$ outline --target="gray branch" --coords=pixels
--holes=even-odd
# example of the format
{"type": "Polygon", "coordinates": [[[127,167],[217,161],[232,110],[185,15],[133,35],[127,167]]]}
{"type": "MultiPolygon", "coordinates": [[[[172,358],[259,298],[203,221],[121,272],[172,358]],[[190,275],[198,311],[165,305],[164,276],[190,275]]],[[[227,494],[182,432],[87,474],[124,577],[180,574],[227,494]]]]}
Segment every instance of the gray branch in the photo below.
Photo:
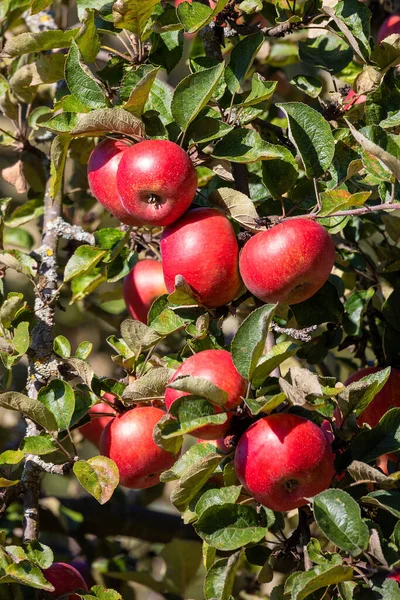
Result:
{"type": "Polygon", "coordinates": [[[86,231],[81,227],[77,225],[72,225],[63,220],[62,217],[58,217],[55,219],[47,223],[46,230],[52,233],[58,237],[65,238],[63,239],[73,240],[89,244],[90,245],[95,245],[95,240],[94,235],[86,231]]]}
{"type": "MultiPolygon", "coordinates": [[[[29,397],[36,398],[39,389],[51,379],[58,376],[58,361],[53,353],[53,330],[55,318],[55,312],[53,303],[57,295],[57,235],[48,227],[48,223],[56,220],[60,216],[61,208],[61,198],[54,200],[50,197],[49,188],[50,175],[48,162],[46,158],[45,165],[48,175],[48,180],[44,202],[44,218],[42,244],[35,254],[39,262],[35,291],[35,298],[34,307],[36,318],[36,323],[32,331],[31,344],[28,353],[29,359],[28,368],[27,391],[29,397]]],[[[24,498],[23,505],[23,538],[24,542],[37,540],[39,536],[39,500],[41,475],[43,471],[42,459],[34,455],[26,455],[21,481],[21,487],[24,498]]],[[[40,430],[34,422],[27,418],[26,437],[40,435],[40,430]]]]}
{"type": "Polygon", "coordinates": [[[277,333],[284,334],[288,335],[288,336],[300,341],[306,342],[310,342],[312,338],[310,334],[316,330],[318,326],[314,325],[301,329],[289,328],[285,328],[281,327],[274,323],[271,323],[271,330],[277,333]]]}

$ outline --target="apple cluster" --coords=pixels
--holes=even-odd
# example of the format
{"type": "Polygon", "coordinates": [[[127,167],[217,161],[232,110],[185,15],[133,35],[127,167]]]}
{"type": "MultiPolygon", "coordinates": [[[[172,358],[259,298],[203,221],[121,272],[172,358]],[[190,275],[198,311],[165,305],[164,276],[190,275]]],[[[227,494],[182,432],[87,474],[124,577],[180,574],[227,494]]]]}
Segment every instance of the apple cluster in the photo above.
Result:
{"type": "Polygon", "coordinates": [[[131,145],[124,140],[106,139],[97,146],[89,159],[88,170],[89,185],[94,195],[110,212],[129,225],[165,226],[161,239],[162,266],[148,260],[137,264],[124,284],[124,295],[128,309],[134,318],[146,322],[148,310],[155,298],[164,293],[174,292],[177,276],[183,277],[192,289],[197,301],[209,309],[228,304],[243,292],[243,284],[255,296],[264,302],[292,304],[306,300],[322,287],[329,276],[334,262],[335,248],[330,236],[322,226],[311,219],[299,218],[289,219],[266,231],[261,231],[249,240],[239,256],[239,248],[235,232],[228,218],[215,208],[196,208],[188,210],[196,193],[197,175],[190,157],[175,143],[163,140],[147,140],[131,145]]]}
{"type": "MultiPolygon", "coordinates": [[[[217,208],[189,208],[196,192],[197,178],[195,169],[188,155],[177,144],[162,140],[145,141],[130,145],[127,141],[107,139],[95,148],[89,162],[89,181],[93,194],[111,212],[125,223],[132,225],[164,226],[160,244],[162,263],[151,259],[139,260],[124,282],[124,298],[131,317],[146,323],[149,309],[157,297],[174,291],[177,276],[181,276],[190,286],[199,304],[207,308],[224,306],[240,296],[245,287],[258,299],[267,303],[296,304],[309,298],[325,284],[334,264],[335,248],[329,233],[315,220],[304,218],[290,218],[267,230],[258,232],[248,240],[240,252],[234,229],[229,219],[217,208]]],[[[309,498],[329,487],[334,474],[334,454],[331,447],[332,435],[309,420],[292,413],[278,413],[259,418],[242,433],[235,449],[234,462],[237,478],[256,501],[273,510],[287,511],[305,504],[309,498]]],[[[119,468],[120,483],[129,488],[142,489],[158,484],[162,472],[172,467],[178,457],[157,445],[153,438],[154,427],[166,413],[156,406],[141,406],[122,412],[112,410],[113,396],[105,395],[106,402],[95,405],[90,412],[93,419],[81,429],[83,435],[99,447],[102,454],[112,459],[119,468]]],[[[249,383],[238,373],[228,350],[203,350],[186,359],[171,379],[170,383],[183,376],[192,376],[210,381],[227,394],[225,406],[212,404],[214,414],[226,413],[223,424],[204,424],[190,433],[198,439],[214,441],[219,452],[229,453],[234,450],[223,441],[232,431],[232,423],[249,383]]],[[[392,403],[391,379],[366,410],[360,421],[374,425],[392,403]]],[[[188,393],[167,386],[164,407],[170,412],[173,404],[188,393]]],[[[340,414],[336,413],[336,420],[340,426],[340,414]]],[[[400,375],[395,372],[391,375],[397,380],[400,375]]]]}
{"type": "MultiPolygon", "coordinates": [[[[299,218],[289,219],[268,230],[259,232],[248,241],[240,253],[234,229],[229,219],[217,208],[189,208],[196,192],[197,174],[189,157],[176,143],[160,140],[143,141],[132,145],[123,140],[106,139],[97,146],[90,158],[88,168],[89,183],[94,196],[111,212],[128,225],[164,226],[160,246],[162,262],[146,259],[138,262],[124,281],[124,297],[131,317],[146,323],[149,309],[156,297],[174,291],[177,276],[181,276],[190,286],[199,304],[208,308],[222,307],[240,296],[245,287],[262,302],[293,304],[307,300],[327,281],[334,262],[335,250],[331,237],[321,225],[311,219],[299,218]]],[[[241,437],[235,453],[235,466],[239,480],[255,499],[271,509],[288,510],[306,503],[305,499],[328,487],[333,475],[333,455],[328,439],[320,428],[310,421],[292,414],[266,416],[252,425],[241,437]],[[298,460],[293,462],[290,458],[304,435],[309,441],[298,460]],[[271,455],[276,459],[276,468],[271,465],[271,455]],[[283,471],[278,466],[288,465],[283,471]]],[[[162,409],[151,406],[138,407],[110,417],[110,404],[99,403],[91,409],[93,420],[82,428],[83,435],[99,446],[101,453],[113,459],[119,468],[121,484],[129,488],[143,489],[158,484],[161,473],[173,465],[177,457],[158,446],[153,439],[153,428],[165,414],[162,409]]],[[[216,440],[217,447],[224,447],[223,438],[229,433],[236,410],[243,400],[248,383],[236,370],[231,354],[225,350],[206,350],[189,357],[175,373],[171,380],[187,375],[206,379],[228,394],[224,407],[213,405],[214,414],[225,412],[226,419],[223,424],[202,426],[192,432],[193,436],[206,440],[216,440]]],[[[168,387],[165,396],[165,407],[169,411],[176,400],[188,394],[168,387]]]]}

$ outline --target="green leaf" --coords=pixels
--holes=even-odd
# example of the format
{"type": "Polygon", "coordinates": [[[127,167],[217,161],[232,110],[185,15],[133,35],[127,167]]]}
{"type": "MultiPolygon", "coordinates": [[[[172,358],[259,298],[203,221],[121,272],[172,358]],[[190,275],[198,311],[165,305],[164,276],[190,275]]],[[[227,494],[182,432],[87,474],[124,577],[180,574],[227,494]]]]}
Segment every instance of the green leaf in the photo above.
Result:
{"type": "Polygon", "coordinates": [[[54,339],[53,344],[53,348],[54,352],[63,358],[67,358],[71,356],[71,345],[69,341],[65,336],[59,335],[54,339]]]}
{"type": "Polygon", "coordinates": [[[334,212],[348,208],[362,206],[369,198],[372,192],[371,191],[359,192],[352,194],[346,190],[342,189],[336,189],[320,193],[320,197],[322,208],[318,215],[323,216],[327,216],[334,212]]]}
{"type": "Polygon", "coordinates": [[[251,35],[245,36],[232,50],[229,64],[225,71],[225,80],[230,91],[233,94],[237,93],[243,84],[250,69],[253,65],[256,56],[263,43],[264,39],[262,33],[260,32],[251,35]]]}
{"type": "Polygon", "coordinates": [[[78,359],[86,360],[92,351],[93,347],[93,343],[86,341],[82,341],[78,346],[76,350],[75,355],[78,359]]]}
{"type": "Polygon", "coordinates": [[[290,83],[303,92],[309,96],[313,98],[317,98],[320,94],[322,90],[322,84],[319,79],[311,76],[305,75],[297,75],[292,79],[290,83]]]}
{"type": "Polygon", "coordinates": [[[95,23],[95,15],[94,10],[87,10],[83,22],[83,24],[78,35],[75,40],[77,44],[82,57],[85,62],[94,62],[100,49],[100,40],[95,23]]]}
{"type": "Polygon", "coordinates": [[[93,137],[105,135],[107,133],[119,133],[127,135],[142,136],[144,132],[143,124],[138,118],[123,109],[118,107],[108,108],[92,111],[87,114],[78,115],[78,119],[72,130],[70,131],[70,135],[75,137],[86,136],[93,137]]]}
{"type": "Polygon", "coordinates": [[[185,473],[173,490],[170,497],[173,504],[182,512],[188,507],[189,503],[197,494],[223,459],[224,456],[212,453],[197,462],[186,470],[185,473]]]}
{"type": "Polygon", "coordinates": [[[211,193],[208,199],[211,203],[219,207],[225,214],[233,219],[246,229],[256,232],[266,228],[258,226],[259,215],[253,203],[249,197],[242,193],[231,188],[220,188],[211,193]]]}
{"type": "Polygon", "coordinates": [[[387,137],[387,132],[377,126],[364,128],[360,131],[357,131],[353,125],[346,119],[345,120],[354,138],[365,152],[371,154],[382,162],[395,176],[400,181],[400,172],[399,147],[397,146],[395,151],[396,155],[392,154],[393,150],[393,144],[388,145],[388,150],[382,147],[388,138],[387,137]],[[382,136],[381,132],[385,132],[386,136],[382,136]],[[382,137],[386,138],[383,142],[382,137]]]}
{"type": "Polygon", "coordinates": [[[345,303],[346,317],[345,316],[344,326],[347,334],[356,336],[361,334],[361,327],[363,316],[367,308],[370,301],[373,297],[375,293],[374,287],[371,287],[366,290],[354,291],[347,299],[345,303]]]}
{"type": "Polygon", "coordinates": [[[80,460],[74,464],[73,471],[81,485],[102,505],[106,503],[111,497],[119,482],[119,473],[116,464],[109,458],[102,456],[97,456],[84,461],[80,460]]]}
{"type": "Polygon", "coordinates": [[[10,329],[13,321],[16,317],[19,311],[24,305],[24,296],[20,293],[16,293],[10,292],[5,300],[1,306],[0,311],[0,322],[6,329],[10,329]]]}
{"type": "Polygon", "coordinates": [[[221,78],[224,71],[224,64],[222,63],[208,69],[194,73],[186,77],[176,86],[171,105],[172,115],[182,131],[186,131],[190,124],[195,118],[210,99],[216,86],[221,78]]]}
{"type": "Polygon", "coordinates": [[[361,502],[370,506],[377,507],[390,513],[396,517],[400,519],[400,493],[396,491],[378,490],[367,495],[361,498],[361,502]]]}
{"type": "Polygon", "coordinates": [[[298,324],[302,327],[308,327],[312,325],[320,324],[328,322],[333,323],[337,323],[341,322],[344,311],[344,309],[338,295],[337,289],[333,283],[328,280],[321,289],[316,292],[310,299],[294,305],[290,307],[295,317],[298,324]]]}
{"type": "Polygon", "coordinates": [[[299,55],[301,61],[314,67],[324,69],[332,73],[337,73],[342,70],[352,61],[353,55],[353,50],[346,42],[336,35],[327,32],[316,38],[307,39],[306,41],[299,41],[299,55]]]}
{"type": "Polygon", "coordinates": [[[286,113],[288,120],[288,130],[290,139],[297,149],[301,157],[308,178],[318,178],[327,170],[331,163],[334,155],[335,147],[334,140],[329,123],[324,119],[322,115],[312,108],[302,103],[296,102],[276,104],[286,113]]]}
{"type": "Polygon", "coordinates": [[[101,9],[106,8],[108,3],[107,0],[77,0],[78,17],[80,21],[83,19],[84,15],[86,9],[94,9],[101,12],[101,9]]]}
{"type": "Polygon", "coordinates": [[[212,443],[204,442],[193,444],[186,452],[185,452],[169,470],[162,473],[160,480],[164,482],[173,481],[182,477],[191,466],[195,465],[200,460],[211,454],[215,454],[216,448],[212,443]]]}
{"type": "Polygon", "coordinates": [[[175,455],[179,455],[183,442],[183,437],[179,436],[168,438],[164,438],[164,428],[168,426],[171,421],[175,421],[174,417],[168,413],[169,414],[165,414],[155,426],[153,430],[153,439],[158,446],[168,452],[175,455]]]}
{"type": "MultiPolygon", "coordinates": [[[[22,560],[21,562],[11,564],[6,567],[5,572],[9,577],[12,577],[11,581],[15,581],[32,588],[52,592],[54,588],[44,577],[39,567],[35,566],[30,562],[26,560],[22,560]]],[[[4,583],[1,580],[0,583],[4,583]]]]}
{"type": "Polygon", "coordinates": [[[334,7],[334,14],[339,18],[335,22],[341,30],[352,47],[362,58],[368,58],[371,51],[370,42],[370,24],[371,12],[367,6],[363,3],[358,2],[358,0],[343,0],[334,7]],[[348,34],[349,30],[353,39],[348,34]],[[353,43],[355,38],[356,44],[353,43]],[[344,22],[345,28],[343,26],[344,22]]]}
{"type": "Polygon", "coordinates": [[[257,415],[261,412],[269,414],[287,399],[286,394],[282,392],[274,385],[270,387],[272,387],[272,392],[268,393],[269,390],[263,390],[263,395],[259,397],[255,398],[246,398],[245,403],[248,407],[253,415],[257,415]]]}
{"type": "Polygon", "coordinates": [[[34,564],[42,569],[46,569],[50,567],[54,560],[54,556],[51,548],[43,544],[38,541],[31,541],[23,544],[22,548],[23,548],[28,559],[34,564]]]}
{"type": "Polygon", "coordinates": [[[66,160],[71,138],[65,134],[60,134],[55,137],[52,143],[50,154],[51,161],[50,172],[51,176],[50,183],[50,197],[55,198],[61,190],[66,160]]]}
{"type": "Polygon", "coordinates": [[[156,317],[152,320],[151,324],[151,328],[160,336],[166,336],[185,327],[187,323],[187,321],[183,319],[172,310],[168,308],[166,308],[156,317]]]}
{"type": "Polygon", "coordinates": [[[153,65],[158,65],[166,70],[168,74],[176,67],[182,58],[184,42],[183,31],[167,31],[158,35],[153,34],[152,45],[150,56],[150,60],[153,65]]]}
{"type": "Polygon", "coordinates": [[[54,431],[58,430],[58,425],[52,413],[38,400],[24,395],[18,392],[6,392],[0,395],[0,406],[7,409],[18,411],[27,416],[45,429],[50,431],[54,431]]]}
{"type": "Polygon", "coordinates": [[[388,453],[400,451],[400,408],[391,408],[381,419],[375,427],[369,430],[362,431],[353,441],[351,447],[351,451],[353,459],[358,460],[368,463],[372,462],[382,455],[388,453]]]}
{"type": "Polygon", "coordinates": [[[158,4],[159,0],[118,0],[113,3],[112,10],[113,18],[115,27],[118,28],[126,29],[136,35],[142,40],[146,39],[150,33],[150,30],[144,34],[146,25],[152,14],[156,5],[158,4]]]}
{"type": "Polygon", "coordinates": [[[219,13],[225,7],[229,0],[218,0],[213,10],[208,6],[196,1],[192,2],[183,2],[177,6],[177,17],[187,33],[194,33],[205,27],[209,23],[212,21],[213,17],[219,13]]]}
{"type": "Polygon", "coordinates": [[[226,558],[217,559],[207,572],[204,586],[205,600],[230,600],[232,592],[236,573],[239,563],[241,552],[239,551],[226,558]]]}
{"type": "Polygon", "coordinates": [[[175,379],[166,386],[169,388],[185,392],[189,394],[202,397],[219,406],[225,406],[228,400],[228,393],[221,389],[206,378],[186,375],[184,375],[175,379]]]}
{"type": "Polygon", "coordinates": [[[30,277],[34,277],[36,274],[37,264],[35,260],[30,256],[23,252],[19,250],[9,250],[5,251],[0,251],[0,262],[17,271],[21,273],[30,277]]]}
{"type": "Polygon", "coordinates": [[[51,0],[31,0],[30,13],[32,15],[34,15],[42,11],[48,7],[51,3],[51,0]]]}
{"type": "Polygon", "coordinates": [[[17,207],[5,221],[5,225],[8,227],[15,228],[19,227],[32,220],[37,218],[43,214],[44,210],[43,200],[40,198],[36,198],[31,200],[26,201],[23,205],[17,207]]]}
{"type": "Polygon", "coordinates": [[[30,344],[29,327],[29,323],[25,321],[19,323],[14,332],[13,341],[13,345],[18,354],[22,355],[26,353],[28,349],[30,344]]]}
{"type": "Polygon", "coordinates": [[[200,566],[202,558],[202,553],[200,545],[196,540],[183,540],[175,539],[164,546],[159,555],[165,563],[166,569],[164,580],[168,582],[168,589],[172,592],[183,595],[185,591],[195,578],[200,566]]]}
{"type": "Polygon", "coordinates": [[[364,411],[373,399],[383,387],[387,381],[390,375],[391,369],[390,367],[368,375],[357,381],[350,384],[345,389],[338,397],[338,403],[344,419],[353,412],[358,416],[364,411]]]}
{"type": "Polygon", "coordinates": [[[132,352],[139,356],[140,352],[149,348],[158,342],[162,338],[153,329],[136,320],[125,320],[121,325],[121,332],[123,339],[132,352]]]}
{"type": "Polygon", "coordinates": [[[23,459],[25,455],[24,451],[18,450],[7,450],[0,454],[0,464],[1,466],[6,465],[16,465],[20,463],[23,459]]]}
{"type": "Polygon", "coordinates": [[[83,63],[77,43],[73,41],[69,52],[67,56],[65,67],[65,77],[67,85],[72,95],[86,106],[93,109],[100,109],[107,106],[107,102],[104,88],[100,81],[96,79],[87,66],[83,63]]]}
{"type": "Polygon", "coordinates": [[[66,429],[69,427],[75,407],[75,397],[73,389],[67,382],[58,379],[54,379],[48,386],[43,387],[39,390],[38,399],[41,402],[52,412],[56,419],[59,429],[66,429]]]}
{"type": "Polygon", "coordinates": [[[313,508],[315,517],[317,524],[326,537],[334,544],[354,556],[358,555],[363,551],[367,549],[369,540],[369,531],[367,526],[361,518],[360,508],[356,501],[345,491],[337,489],[331,489],[323,492],[314,497],[313,508]]]}
{"type": "Polygon", "coordinates": [[[270,323],[273,317],[276,305],[268,304],[253,311],[242,323],[233,338],[231,346],[232,358],[236,368],[241,375],[247,379],[251,379],[258,362],[262,355],[270,323]]]}
{"type": "Polygon", "coordinates": [[[33,52],[41,52],[58,48],[68,48],[79,32],[79,28],[65,31],[58,30],[54,31],[45,31],[37,33],[23,33],[13,37],[6,42],[1,55],[7,58],[15,58],[33,52]]]}
{"type": "Polygon", "coordinates": [[[227,416],[226,412],[222,412],[216,413],[214,406],[206,399],[196,395],[186,395],[176,400],[170,410],[171,414],[178,420],[173,420],[166,424],[163,430],[163,437],[167,439],[173,437],[180,436],[184,434],[190,433],[205,425],[223,425],[227,420],[227,416]]]}
{"type": "MultiPolygon", "coordinates": [[[[318,565],[303,573],[296,573],[294,580],[286,580],[294,583],[290,586],[291,596],[291,600],[302,600],[311,595],[317,590],[349,580],[353,579],[353,570],[351,567],[342,565],[333,565],[329,564],[318,565]]],[[[285,592],[287,592],[287,588],[285,585],[285,592]]]]}
{"type": "Polygon", "coordinates": [[[123,395],[123,400],[129,400],[133,402],[146,402],[157,399],[163,399],[166,387],[174,373],[174,370],[166,367],[153,368],[153,369],[128,385],[125,389],[123,395]]]}
{"type": "Polygon", "coordinates": [[[219,489],[215,488],[208,490],[202,494],[195,507],[194,512],[200,517],[209,507],[227,504],[235,504],[239,497],[242,489],[240,485],[238,486],[230,486],[219,489]]]}
{"type": "Polygon", "coordinates": [[[224,158],[230,161],[240,163],[251,163],[261,160],[265,161],[277,159],[281,159],[286,160],[288,153],[291,157],[287,162],[295,162],[293,157],[288,150],[281,146],[271,144],[263,140],[257,132],[251,129],[243,128],[236,128],[225,136],[222,140],[217,143],[212,154],[215,158],[224,158]]]}
{"type": "Polygon", "coordinates": [[[255,509],[249,506],[234,504],[225,504],[218,506],[211,506],[205,510],[196,524],[195,528],[199,536],[208,543],[219,550],[228,551],[235,550],[249,543],[255,543],[263,539],[267,531],[266,527],[262,526],[260,518],[255,509]]]}
{"type": "Polygon", "coordinates": [[[251,89],[249,93],[243,101],[238,104],[235,104],[235,106],[240,106],[244,107],[253,106],[265,101],[271,97],[275,91],[277,85],[277,81],[268,81],[258,73],[254,73],[252,77],[251,84],[251,89]]]}
{"type": "Polygon", "coordinates": [[[252,378],[252,382],[255,387],[259,387],[270,373],[283,362],[295,354],[299,348],[299,347],[296,343],[286,341],[275,345],[261,357],[256,366],[252,378]]]}
{"type": "Polygon", "coordinates": [[[143,65],[135,71],[130,71],[124,78],[121,85],[121,91],[120,89],[121,98],[125,101],[122,108],[131,112],[138,116],[142,114],[150,92],[158,72],[160,68],[155,68],[149,65],[143,65]]]}
{"type": "Polygon", "coordinates": [[[95,247],[87,245],[83,245],[78,248],[68,261],[65,267],[64,276],[64,281],[67,282],[73,278],[86,272],[96,266],[106,253],[105,251],[95,247]]]}
{"type": "Polygon", "coordinates": [[[25,437],[22,441],[20,445],[20,450],[26,454],[44,455],[54,453],[58,448],[53,439],[50,435],[43,434],[43,435],[32,436],[30,437],[25,437]]]}

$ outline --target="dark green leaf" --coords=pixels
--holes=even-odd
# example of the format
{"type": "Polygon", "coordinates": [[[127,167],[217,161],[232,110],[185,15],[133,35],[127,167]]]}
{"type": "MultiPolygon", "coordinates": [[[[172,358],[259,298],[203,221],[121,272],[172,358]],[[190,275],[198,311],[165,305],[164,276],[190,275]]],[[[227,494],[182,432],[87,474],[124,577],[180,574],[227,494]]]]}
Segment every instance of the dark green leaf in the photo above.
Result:
{"type": "Polygon", "coordinates": [[[307,327],[313,325],[329,322],[334,323],[341,322],[344,309],[338,295],[337,289],[333,283],[327,281],[322,288],[315,293],[310,299],[294,305],[290,307],[295,316],[297,323],[302,327],[307,327]]]}
{"type": "Polygon", "coordinates": [[[24,395],[18,392],[7,392],[0,395],[0,406],[12,410],[18,411],[27,416],[47,430],[52,431],[58,430],[58,425],[52,413],[38,400],[24,395]]]}
{"type": "Polygon", "coordinates": [[[180,81],[175,90],[173,97],[171,106],[172,114],[182,131],[185,131],[209,100],[224,71],[224,64],[222,63],[214,67],[190,75],[180,81]]]}
{"type": "Polygon", "coordinates": [[[183,476],[171,493],[171,501],[180,511],[184,511],[192,500],[200,490],[223,459],[223,455],[213,454],[209,454],[209,455],[200,460],[186,470],[183,476]]]}
{"type": "Polygon", "coordinates": [[[73,389],[67,382],[57,379],[55,379],[47,386],[40,389],[38,396],[38,400],[42,403],[52,412],[56,419],[59,429],[66,429],[69,427],[75,406],[75,398],[73,389]]]}
{"type": "Polygon", "coordinates": [[[383,454],[394,452],[400,450],[400,408],[392,408],[384,415],[376,426],[370,430],[362,431],[353,441],[351,447],[352,457],[356,460],[360,460],[367,463],[372,462],[383,454]]]}
{"type": "Polygon", "coordinates": [[[300,90],[305,93],[309,96],[313,98],[317,98],[322,90],[322,84],[319,79],[317,79],[314,77],[306,75],[297,75],[292,79],[290,83],[300,90]]]}
{"type": "Polygon", "coordinates": [[[327,33],[316,38],[307,39],[306,41],[299,41],[299,55],[301,61],[312,66],[327,70],[332,73],[337,73],[345,68],[351,61],[353,57],[353,51],[349,45],[337,35],[327,33]]]}
{"type": "Polygon", "coordinates": [[[273,317],[276,305],[266,305],[253,311],[243,322],[233,338],[231,346],[232,358],[236,368],[241,375],[247,379],[251,379],[258,362],[262,355],[270,323],[273,317]]]}
{"type": "Polygon", "coordinates": [[[355,501],[348,493],[338,489],[330,489],[315,496],[313,506],[315,519],[321,530],[331,542],[343,550],[348,551],[352,556],[356,556],[368,548],[369,534],[368,528],[361,518],[361,513],[358,505],[355,501]]]}
{"type": "Polygon", "coordinates": [[[253,65],[254,60],[263,42],[263,35],[259,32],[252,35],[245,36],[233,49],[231,55],[229,64],[225,71],[225,80],[230,91],[233,94],[237,93],[240,89],[244,82],[247,74],[249,70],[253,65]]]}
{"type": "Polygon", "coordinates": [[[304,104],[297,102],[290,102],[276,105],[283,110],[287,115],[289,136],[292,142],[296,147],[301,157],[308,178],[318,178],[328,169],[332,161],[334,155],[335,147],[333,136],[328,122],[324,119],[322,115],[312,108],[304,104]]]}
{"type": "Polygon", "coordinates": [[[69,341],[65,336],[60,335],[55,338],[53,342],[53,346],[54,352],[63,358],[67,358],[71,356],[71,345],[69,341]]]}
{"type": "Polygon", "coordinates": [[[239,551],[226,558],[221,558],[214,563],[207,572],[204,586],[205,600],[231,600],[234,582],[236,573],[239,563],[241,552],[239,551]]]}
{"type": "Polygon", "coordinates": [[[195,507],[194,512],[200,517],[209,507],[227,504],[235,504],[239,497],[241,492],[241,485],[237,486],[230,486],[219,489],[215,488],[208,490],[202,494],[195,507]]]}
{"type": "Polygon", "coordinates": [[[104,257],[106,253],[105,251],[95,247],[87,245],[83,245],[78,247],[75,252],[68,261],[65,267],[64,276],[64,281],[67,282],[77,276],[85,273],[97,265],[100,260],[104,257]]]}
{"type": "Polygon", "coordinates": [[[50,171],[51,175],[50,184],[50,194],[52,198],[55,198],[61,190],[64,172],[64,168],[71,139],[68,135],[64,134],[65,135],[60,134],[55,137],[52,143],[50,154],[51,162],[50,171]]]}
{"type": "Polygon", "coordinates": [[[86,106],[93,109],[100,109],[107,106],[105,90],[100,82],[94,76],[82,60],[78,45],[73,41],[69,52],[67,56],[65,68],[65,78],[69,89],[72,95],[86,106]]]}
{"type": "Polygon", "coordinates": [[[220,506],[212,506],[206,509],[195,526],[196,531],[202,539],[219,550],[228,551],[235,550],[249,543],[255,543],[261,540],[265,536],[267,529],[261,525],[261,520],[255,509],[249,506],[233,504],[225,504],[220,506]]]}

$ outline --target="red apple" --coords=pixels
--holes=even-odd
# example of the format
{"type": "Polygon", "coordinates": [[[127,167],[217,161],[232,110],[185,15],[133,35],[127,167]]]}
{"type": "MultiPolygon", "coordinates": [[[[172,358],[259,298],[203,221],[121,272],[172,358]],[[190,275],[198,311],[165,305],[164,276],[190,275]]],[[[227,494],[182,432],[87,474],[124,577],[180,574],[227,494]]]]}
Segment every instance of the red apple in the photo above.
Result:
{"type": "Polygon", "coordinates": [[[334,457],[329,443],[325,435],[317,425],[302,417],[287,413],[268,415],[254,423],[241,437],[235,453],[234,465],[238,478],[255,500],[268,508],[278,511],[288,511],[306,504],[308,499],[328,488],[334,473],[333,461],[334,457]]]}
{"type": "Polygon", "coordinates": [[[198,208],[190,211],[174,224],[164,230],[161,240],[162,262],[165,282],[168,292],[174,292],[176,275],[182,275],[187,282],[193,289],[200,303],[208,307],[216,307],[224,305],[231,301],[240,293],[242,286],[238,269],[238,245],[233,228],[229,220],[218,210],[211,208],[198,208]]]}
{"type": "MultiPolygon", "coordinates": [[[[359,416],[356,421],[360,427],[365,423],[374,428],[386,412],[391,408],[396,407],[400,407],[400,370],[392,368],[391,373],[387,381],[379,393],[375,396],[373,400],[359,416]]],[[[353,374],[346,380],[345,385],[348,385],[359,380],[364,377],[382,370],[382,368],[372,367],[368,367],[360,370],[353,374]]]]}
{"type": "Polygon", "coordinates": [[[378,31],[377,38],[377,43],[379,44],[387,37],[393,34],[400,34],[400,15],[396,14],[392,14],[386,19],[381,26],[378,31]]]}
{"type": "Polygon", "coordinates": [[[352,108],[356,105],[364,103],[366,101],[367,97],[366,95],[360,95],[358,96],[355,91],[351,89],[346,96],[344,101],[343,110],[346,111],[350,110],[352,108]]]}
{"type": "Polygon", "coordinates": [[[118,195],[116,181],[116,175],[119,164],[123,154],[130,146],[129,142],[121,139],[116,140],[108,138],[98,144],[92,152],[88,162],[88,180],[90,189],[97,200],[111,213],[118,219],[124,223],[130,225],[138,225],[137,221],[125,210],[118,195]]]}
{"type": "MultiPolygon", "coordinates": [[[[53,585],[55,591],[50,594],[53,598],[65,597],[68,593],[80,590],[88,591],[87,585],[84,579],[77,569],[68,564],[60,562],[54,562],[49,568],[44,570],[43,573],[44,577],[53,585]]],[[[67,598],[70,600],[80,600],[80,596],[76,594],[70,594],[67,598]]]]}
{"type": "Polygon", "coordinates": [[[156,424],[166,414],[163,410],[150,406],[137,407],[115,417],[105,428],[100,440],[100,452],[114,461],[119,469],[120,483],[127,488],[142,489],[151,487],[159,483],[160,474],[171,467],[176,462],[177,457],[159,447],[153,440],[153,431],[156,424]]]}
{"type": "MultiPolygon", "coordinates": [[[[194,355],[188,358],[174,374],[169,383],[181,376],[187,375],[194,376],[206,379],[210,381],[215,385],[228,393],[228,399],[226,405],[227,410],[232,410],[240,404],[246,391],[246,381],[237,371],[233,363],[232,358],[230,353],[224,350],[205,350],[194,355]]],[[[200,437],[205,440],[222,438],[229,428],[232,415],[228,412],[228,419],[223,425],[205,425],[191,432],[193,436],[200,437]]],[[[186,392],[175,390],[171,388],[167,388],[165,394],[165,403],[168,410],[178,398],[188,395],[186,392]]],[[[220,413],[224,410],[219,406],[215,405],[215,413],[220,413]]]]}
{"type": "MultiPolygon", "coordinates": [[[[97,417],[96,414],[103,413],[116,414],[106,402],[100,402],[89,409],[88,414],[93,416],[90,422],[84,425],[80,429],[80,433],[93,444],[98,447],[101,435],[106,425],[115,417],[111,416],[107,416],[97,417]]],[[[114,395],[105,392],[104,398],[110,402],[114,402],[114,395]]]]}
{"type": "Polygon", "coordinates": [[[162,295],[168,293],[165,285],[163,271],[161,263],[155,260],[147,259],[138,262],[133,268],[124,281],[123,288],[123,292],[126,305],[133,319],[135,319],[147,324],[147,316],[150,308],[155,299],[162,295]]]}
{"type": "Polygon", "coordinates": [[[183,215],[189,207],[196,193],[197,183],[197,174],[194,166],[188,155],[181,147],[174,143],[166,140],[146,140],[132,146],[124,152],[118,167],[116,180],[118,192],[125,210],[139,223],[144,225],[159,226],[169,225],[183,215]]]}
{"type": "Polygon", "coordinates": [[[326,230],[318,223],[310,219],[294,218],[285,221],[266,231],[258,233],[247,242],[241,253],[239,264],[240,272],[245,285],[252,294],[263,301],[269,303],[295,304],[308,299],[320,289],[327,280],[334,264],[335,248],[332,239],[326,230]]]}

